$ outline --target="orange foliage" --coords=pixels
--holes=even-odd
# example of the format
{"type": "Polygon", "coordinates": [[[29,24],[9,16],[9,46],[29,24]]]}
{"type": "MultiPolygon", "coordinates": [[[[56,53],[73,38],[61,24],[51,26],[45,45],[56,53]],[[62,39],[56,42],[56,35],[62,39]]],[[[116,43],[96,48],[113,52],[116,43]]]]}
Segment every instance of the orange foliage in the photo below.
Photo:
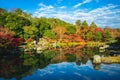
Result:
{"type": "Polygon", "coordinates": [[[26,41],[26,42],[30,42],[34,40],[32,38],[28,38],[26,41]]]}
{"type": "Polygon", "coordinates": [[[0,28],[0,47],[8,48],[7,47],[9,46],[9,48],[11,44],[13,39],[13,32],[10,31],[6,28],[0,28]]]}
{"type": "Polygon", "coordinates": [[[68,35],[65,34],[61,36],[63,36],[62,42],[84,42],[84,41],[78,34],[74,34],[68,35]]]}
{"type": "Polygon", "coordinates": [[[59,35],[60,35],[64,34],[66,30],[65,27],[64,27],[59,26],[55,27],[54,31],[59,35]]]}
{"type": "Polygon", "coordinates": [[[95,28],[95,30],[93,31],[98,32],[102,32],[103,31],[102,28],[95,28]]]}

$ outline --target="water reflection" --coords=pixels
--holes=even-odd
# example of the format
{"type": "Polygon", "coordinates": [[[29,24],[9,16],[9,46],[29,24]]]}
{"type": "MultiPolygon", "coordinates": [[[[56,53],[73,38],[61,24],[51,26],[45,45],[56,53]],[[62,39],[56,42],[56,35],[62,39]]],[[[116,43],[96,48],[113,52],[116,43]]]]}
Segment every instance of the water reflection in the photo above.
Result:
{"type": "Polygon", "coordinates": [[[114,68],[110,68],[113,66],[116,66],[116,69],[118,65],[119,67],[120,65],[113,64],[109,66],[111,66],[111,67],[109,67],[104,64],[101,65],[105,66],[101,68],[100,71],[94,70],[90,61],[87,61],[87,63],[80,66],[78,66],[73,62],[67,63],[69,62],[64,62],[57,64],[52,64],[43,69],[37,69],[33,74],[22,78],[22,80],[36,80],[34,79],[39,80],[39,79],[44,80],[94,80],[92,79],[97,80],[118,80],[120,79],[119,74],[120,76],[120,70],[116,71],[114,68]]]}
{"type": "MultiPolygon", "coordinates": [[[[20,55],[12,56],[13,57],[7,56],[1,57],[0,62],[0,80],[4,79],[21,80],[59,80],[79,80],[94,80],[92,79],[99,80],[99,79],[101,80],[101,77],[103,77],[103,80],[110,80],[108,77],[111,77],[111,79],[112,80],[117,77],[119,79],[118,75],[120,75],[120,64],[113,64],[109,65],[101,64],[92,64],[91,59],[94,54],[100,54],[99,49],[97,48],[91,48],[86,47],[79,49],[81,48],[70,47],[72,48],[60,48],[48,50],[43,51],[43,53],[39,54],[33,51],[22,53],[20,55]],[[111,74],[107,74],[111,71],[112,70],[111,74]]],[[[106,56],[107,55],[107,51],[103,54],[106,56]]]]}

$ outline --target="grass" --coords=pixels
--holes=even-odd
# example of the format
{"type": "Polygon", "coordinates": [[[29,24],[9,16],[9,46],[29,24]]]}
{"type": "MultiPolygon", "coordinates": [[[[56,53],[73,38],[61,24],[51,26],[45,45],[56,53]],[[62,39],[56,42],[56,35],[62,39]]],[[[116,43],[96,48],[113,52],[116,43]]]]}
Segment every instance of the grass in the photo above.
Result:
{"type": "Polygon", "coordinates": [[[103,63],[120,63],[120,56],[116,56],[118,57],[102,57],[101,60],[103,63]]]}
{"type": "Polygon", "coordinates": [[[84,42],[69,42],[67,43],[57,43],[57,46],[63,47],[64,46],[70,46],[71,47],[72,46],[83,45],[87,44],[84,42]]]}

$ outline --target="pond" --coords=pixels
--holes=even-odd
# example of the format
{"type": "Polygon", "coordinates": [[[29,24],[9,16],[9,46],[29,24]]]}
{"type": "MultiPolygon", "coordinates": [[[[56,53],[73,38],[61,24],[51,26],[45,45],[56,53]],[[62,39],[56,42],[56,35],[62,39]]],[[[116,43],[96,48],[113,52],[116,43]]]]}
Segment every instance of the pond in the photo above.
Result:
{"type": "Polygon", "coordinates": [[[46,50],[39,54],[36,53],[31,51],[23,53],[19,54],[21,55],[11,56],[12,55],[1,57],[0,60],[0,80],[7,80],[5,79],[14,80],[120,80],[120,64],[116,63],[110,64],[102,64],[104,63],[98,64],[94,64],[92,63],[92,59],[93,55],[98,54],[100,55],[109,56],[109,51],[107,50],[104,52],[100,52],[98,48],[96,47],[93,48],[91,47],[78,48],[72,47],[70,48],[61,48],[46,50]]]}

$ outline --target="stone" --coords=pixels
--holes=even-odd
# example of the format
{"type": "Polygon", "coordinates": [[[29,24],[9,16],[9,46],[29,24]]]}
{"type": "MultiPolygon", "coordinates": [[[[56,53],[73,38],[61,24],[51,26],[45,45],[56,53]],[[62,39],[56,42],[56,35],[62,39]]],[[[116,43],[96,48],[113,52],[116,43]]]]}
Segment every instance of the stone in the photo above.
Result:
{"type": "Polygon", "coordinates": [[[101,57],[98,55],[94,55],[93,59],[93,63],[97,64],[101,63],[101,57]]]}

